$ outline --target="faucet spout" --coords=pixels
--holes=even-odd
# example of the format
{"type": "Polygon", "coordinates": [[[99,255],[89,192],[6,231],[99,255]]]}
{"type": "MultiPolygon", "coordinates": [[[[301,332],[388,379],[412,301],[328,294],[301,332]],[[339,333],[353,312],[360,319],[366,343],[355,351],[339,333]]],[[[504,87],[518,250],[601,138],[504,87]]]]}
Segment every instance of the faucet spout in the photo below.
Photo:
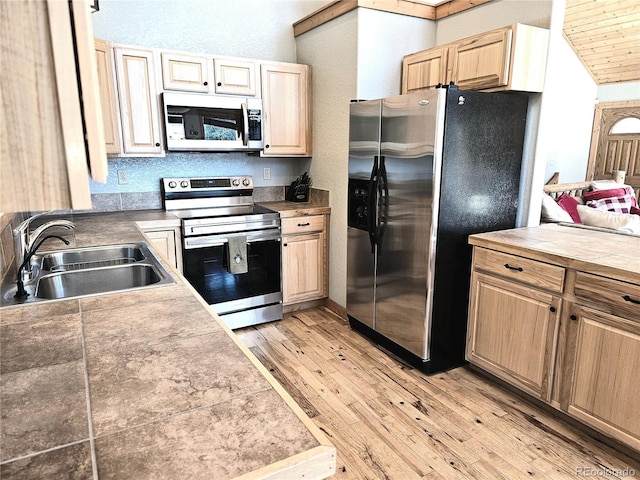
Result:
{"type": "MultiPolygon", "coordinates": [[[[30,230],[30,225],[33,220],[41,216],[52,212],[44,212],[32,216],[24,221],[13,231],[14,235],[15,260],[17,266],[22,265],[30,252],[35,251],[40,245],[39,243],[35,249],[33,248],[46,231],[53,227],[61,227],[69,230],[75,228],[75,224],[68,220],[62,219],[58,219],[47,222],[38,227],[32,232],[30,230]]],[[[20,282],[30,280],[32,273],[31,265],[27,264],[18,273],[20,282]]]]}
{"type": "Polygon", "coordinates": [[[66,229],[70,230],[75,228],[75,224],[71,221],[62,219],[53,220],[42,225],[37,228],[30,234],[28,243],[27,247],[27,251],[30,251],[35,244],[45,231],[53,227],[62,227],[66,229]]]}

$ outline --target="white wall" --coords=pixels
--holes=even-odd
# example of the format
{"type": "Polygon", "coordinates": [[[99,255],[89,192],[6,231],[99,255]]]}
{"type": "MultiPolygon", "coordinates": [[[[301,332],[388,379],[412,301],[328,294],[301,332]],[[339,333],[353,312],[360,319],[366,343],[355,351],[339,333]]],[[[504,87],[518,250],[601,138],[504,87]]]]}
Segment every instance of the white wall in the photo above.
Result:
{"type": "Polygon", "coordinates": [[[640,82],[636,81],[637,82],[625,82],[600,86],[598,87],[597,96],[598,103],[632,100],[640,100],[640,82]]]}
{"type": "Polygon", "coordinates": [[[119,0],[104,0],[99,3],[101,9],[92,15],[95,36],[111,42],[204,53],[288,62],[296,62],[296,49],[292,24],[326,4],[326,0],[119,0]]]}
{"type": "Polygon", "coordinates": [[[313,66],[313,143],[314,153],[310,171],[315,187],[330,191],[331,216],[330,220],[329,297],[341,305],[346,305],[346,273],[347,175],[349,105],[351,99],[357,98],[357,78],[355,66],[357,62],[357,11],[354,10],[334,20],[297,37],[298,60],[313,66]]]}
{"type": "Polygon", "coordinates": [[[563,183],[584,181],[586,176],[597,91],[597,85],[563,35],[556,44],[554,55],[550,58],[548,67],[551,71],[552,77],[548,77],[545,87],[545,92],[553,112],[546,121],[551,133],[546,157],[545,182],[556,172],[560,173],[559,181],[563,183]]]}
{"type": "Polygon", "coordinates": [[[515,23],[521,23],[549,29],[552,0],[494,0],[473,8],[437,21],[437,34],[436,39],[438,45],[447,43],[515,23]]]}
{"type": "Polygon", "coordinates": [[[402,56],[435,46],[436,26],[435,22],[413,17],[396,15],[376,10],[361,8],[358,11],[357,58],[357,94],[359,99],[369,99],[382,98],[400,94],[401,84],[402,56]]]}
{"type": "Polygon", "coordinates": [[[310,173],[317,188],[329,190],[331,208],[329,278],[329,298],[339,304],[346,307],[347,208],[349,109],[350,100],[380,98],[400,94],[401,59],[403,55],[434,46],[435,24],[431,21],[362,8],[358,8],[297,37],[298,62],[313,65],[313,136],[314,152],[310,173]]]}

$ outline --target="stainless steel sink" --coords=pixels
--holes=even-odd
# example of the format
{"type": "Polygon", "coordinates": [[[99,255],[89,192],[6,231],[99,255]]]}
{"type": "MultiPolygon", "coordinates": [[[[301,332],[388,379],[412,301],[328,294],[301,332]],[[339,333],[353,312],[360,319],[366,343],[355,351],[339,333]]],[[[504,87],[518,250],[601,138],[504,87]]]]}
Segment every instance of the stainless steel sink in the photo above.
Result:
{"type": "Polygon", "coordinates": [[[52,272],[74,270],[135,263],[146,259],[139,244],[125,244],[123,245],[112,245],[100,247],[81,248],[41,254],[41,269],[52,272]]]}
{"type": "Polygon", "coordinates": [[[154,266],[145,264],[130,264],[126,265],[98,268],[92,268],[48,274],[38,279],[35,290],[35,297],[43,299],[57,299],[119,291],[152,285],[160,282],[162,278],[154,266]]]}
{"type": "Polygon", "coordinates": [[[91,247],[76,248],[38,253],[32,257],[33,279],[25,283],[25,289],[29,295],[24,299],[15,299],[14,295],[16,291],[15,274],[7,274],[3,283],[0,301],[0,306],[5,306],[125,291],[159,286],[176,282],[151,251],[146,243],[136,243],[91,247]]]}

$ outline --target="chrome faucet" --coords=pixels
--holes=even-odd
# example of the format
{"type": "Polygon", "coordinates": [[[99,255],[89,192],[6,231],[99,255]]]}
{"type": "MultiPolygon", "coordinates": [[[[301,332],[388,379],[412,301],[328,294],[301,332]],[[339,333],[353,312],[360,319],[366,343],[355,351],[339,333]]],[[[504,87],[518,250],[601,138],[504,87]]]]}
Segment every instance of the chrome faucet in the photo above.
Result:
{"type": "MultiPolygon", "coordinates": [[[[23,221],[17,228],[13,230],[16,267],[22,265],[27,257],[32,253],[32,250],[39,240],[47,230],[53,227],[62,227],[70,230],[75,228],[75,224],[68,220],[58,219],[47,222],[38,227],[31,233],[30,226],[31,222],[37,218],[52,212],[50,211],[34,215],[23,221]]],[[[24,281],[31,280],[32,272],[31,264],[24,266],[19,274],[22,277],[17,280],[24,281]]]]}

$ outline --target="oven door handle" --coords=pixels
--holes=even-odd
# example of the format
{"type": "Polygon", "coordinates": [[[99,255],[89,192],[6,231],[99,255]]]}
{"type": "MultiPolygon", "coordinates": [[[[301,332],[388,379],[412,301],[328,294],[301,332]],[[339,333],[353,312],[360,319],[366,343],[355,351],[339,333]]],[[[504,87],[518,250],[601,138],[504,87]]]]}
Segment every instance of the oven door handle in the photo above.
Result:
{"type": "MultiPolygon", "coordinates": [[[[228,238],[242,236],[241,234],[229,234],[231,235],[198,237],[185,237],[183,240],[184,249],[206,248],[211,247],[222,246],[228,242],[228,238]]],[[[270,241],[281,241],[281,236],[279,232],[273,234],[251,235],[246,235],[246,242],[248,245],[255,242],[270,241]]]]}

